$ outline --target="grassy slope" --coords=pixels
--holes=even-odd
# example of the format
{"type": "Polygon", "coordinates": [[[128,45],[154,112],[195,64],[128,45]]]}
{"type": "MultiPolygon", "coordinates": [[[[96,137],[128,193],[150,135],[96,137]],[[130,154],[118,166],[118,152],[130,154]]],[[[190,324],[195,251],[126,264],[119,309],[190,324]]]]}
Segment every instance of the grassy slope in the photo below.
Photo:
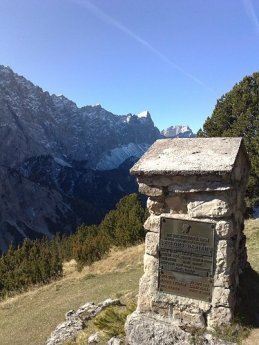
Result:
{"type": "MultiPolygon", "coordinates": [[[[17,296],[0,303],[0,345],[41,345],[45,344],[46,339],[55,328],[57,324],[64,321],[64,314],[70,309],[76,309],[81,305],[89,301],[93,301],[97,303],[109,297],[119,297],[128,293],[136,294],[138,290],[138,283],[143,270],[143,256],[144,246],[141,245],[120,251],[113,251],[107,258],[88,267],[79,273],[75,271],[75,264],[73,261],[65,264],[65,277],[61,280],[51,284],[17,296]]],[[[247,236],[248,258],[253,269],[259,273],[259,220],[251,220],[246,223],[246,227],[245,231],[247,236]]],[[[255,328],[249,338],[243,343],[248,345],[255,344],[253,339],[259,339],[259,330],[255,328]]],[[[258,292],[259,286],[253,286],[258,292]]],[[[255,283],[258,282],[257,277],[255,283]]]]}
{"type": "Polygon", "coordinates": [[[41,345],[45,344],[47,338],[59,323],[64,321],[64,314],[71,309],[76,309],[81,305],[90,301],[97,303],[109,297],[115,297],[129,293],[137,293],[138,289],[138,283],[143,270],[142,266],[144,246],[141,245],[120,251],[114,251],[105,259],[85,269],[79,273],[75,271],[74,262],[65,265],[65,269],[66,275],[62,280],[17,296],[0,303],[0,345],[41,345]]]}

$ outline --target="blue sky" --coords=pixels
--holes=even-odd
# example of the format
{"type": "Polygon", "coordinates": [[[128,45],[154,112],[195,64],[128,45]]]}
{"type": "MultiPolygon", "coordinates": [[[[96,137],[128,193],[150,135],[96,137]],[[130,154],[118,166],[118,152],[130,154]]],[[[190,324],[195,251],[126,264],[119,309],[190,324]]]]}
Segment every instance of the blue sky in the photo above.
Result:
{"type": "Polygon", "coordinates": [[[189,124],[195,132],[199,129],[206,118],[210,116],[218,98],[228,91],[245,76],[259,70],[259,0],[84,0],[0,0],[0,64],[7,65],[50,93],[63,94],[80,106],[99,103],[105,108],[116,114],[138,113],[144,110],[149,110],[155,123],[159,129],[178,124],[189,124]]]}

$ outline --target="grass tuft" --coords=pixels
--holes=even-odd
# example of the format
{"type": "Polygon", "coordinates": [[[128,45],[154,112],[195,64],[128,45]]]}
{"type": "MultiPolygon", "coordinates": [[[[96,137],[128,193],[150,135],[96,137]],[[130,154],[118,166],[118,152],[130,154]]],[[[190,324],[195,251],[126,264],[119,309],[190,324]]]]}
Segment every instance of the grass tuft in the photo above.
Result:
{"type": "Polygon", "coordinates": [[[94,319],[94,324],[97,328],[105,333],[110,337],[117,336],[124,336],[125,334],[124,329],[124,325],[126,321],[127,316],[133,312],[136,308],[136,304],[132,304],[124,310],[119,309],[121,308],[111,306],[109,307],[94,319]]]}

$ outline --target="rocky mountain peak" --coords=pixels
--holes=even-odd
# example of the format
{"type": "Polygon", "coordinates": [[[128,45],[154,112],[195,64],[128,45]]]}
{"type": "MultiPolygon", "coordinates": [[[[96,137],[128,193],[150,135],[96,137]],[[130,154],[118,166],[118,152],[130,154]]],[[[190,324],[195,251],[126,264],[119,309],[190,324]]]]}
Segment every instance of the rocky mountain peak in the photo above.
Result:
{"type": "MultiPolygon", "coordinates": [[[[57,231],[69,232],[75,230],[76,226],[81,223],[92,224],[100,221],[107,211],[114,207],[120,198],[137,190],[135,179],[129,175],[129,170],[134,163],[149,147],[156,140],[164,137],[154,125],[150,112],[144,111],[138,114],[116,115],[105,109],[99,104],[80,107],[63,95],[51,95],[25,78],[13,72],[10,67],[0,66],[0,140],[1,144],[0,165],[0,185],[2,202],[0,204],[0,248],[6,250],[10,242],[16,244],[26,237],[50,236],[57,231]]],[[[184,132],[183,128],[174,131],[178,134],[184,132]]]]}
{"type": "Polygon", "coordinates": [[[150,115],[149,111],[145,110],[145,111],[139,113],[136,115],[140,118],[144,118],[151,119],[151,115],[150,115]]]}
{"type": "Polygon", "coordinates": [[[169,138],[177,138],[175,137],[184,138],[189,138],[197,136],[192,132],[191,128],[187,125],[177,125],[175,126],[171,126],[166,129],[162,130],[161,133],[164,137],[169,138]]]}

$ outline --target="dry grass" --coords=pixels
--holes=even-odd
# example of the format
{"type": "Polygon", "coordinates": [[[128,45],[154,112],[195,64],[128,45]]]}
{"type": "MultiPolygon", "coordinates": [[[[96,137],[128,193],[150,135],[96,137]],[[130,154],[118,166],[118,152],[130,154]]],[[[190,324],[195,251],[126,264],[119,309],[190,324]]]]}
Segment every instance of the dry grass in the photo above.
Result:
{"type": "Polygon", "coordinates": [[[113,248],[108,256],[100,261],[95,262],[90,266],[85,266],[81,272],[76,271],[76,261],[72,260],[69,262],[64,263],[64,278],[69,277],[69,280],[72,276],[78,278],[91,274],[102,274],[110,272],[122,272],[126,270],[134,268],[137,266],[142,266],[143,262],[144,245],[142,244],[137,246],[126,248],[121,249],[113,248]]]}
{"type": "Polygon", "coordinates": [[[130,293],[137,294],[138,290],[138,283],[143,270],[142,265],[144,248],[143,244],[138,246],[122,250],[113,250],[111,254],[105,259],[89,267],[87,267],[80,273],[75,270],[75,262],[65,263],[65,277],[58,281],[48,285],[14,297],[0,303],[0,345],[41,345],[45,344],[47,338],[59,323],[64,321],[64,314],[71,309],[76,309],[81,305],[89,301],[93,301],[97,303],[109,297],[114,298],[120,296],[124,296],[130,293]]]}
{"type": "Polygon", "coordinates": [[[245,222],[245,233],[247,237],[247,238],[248,260],[255,271],[259,273],[259,219],[253,220],[252,219],[245,222]]]}

